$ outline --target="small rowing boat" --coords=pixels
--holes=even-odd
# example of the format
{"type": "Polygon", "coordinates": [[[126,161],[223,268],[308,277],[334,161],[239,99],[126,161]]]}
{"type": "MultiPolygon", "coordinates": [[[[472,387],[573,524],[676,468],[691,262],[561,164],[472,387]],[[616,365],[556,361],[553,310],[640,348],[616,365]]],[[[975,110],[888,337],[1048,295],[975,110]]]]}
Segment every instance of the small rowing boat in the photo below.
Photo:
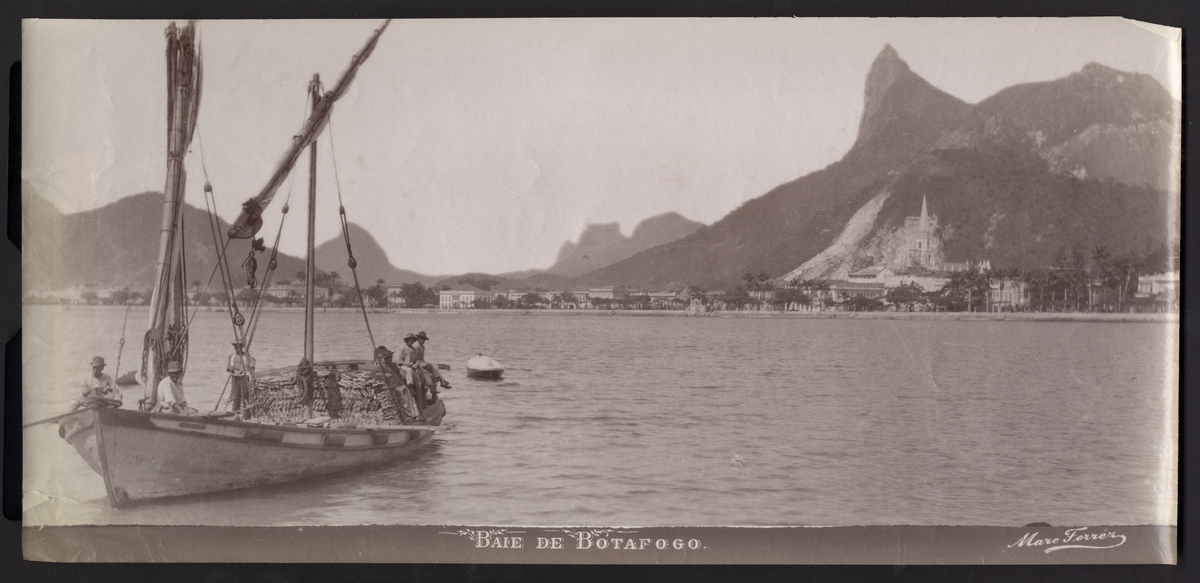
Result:
{"type": "Polygon", "coordinates": [[[491,357],[485,356],[481,353],[477,353],[476,355],[467,361],[466,368],[468,378],[496,380],[501,378],[505,370],[503,365],[491,357]]]}

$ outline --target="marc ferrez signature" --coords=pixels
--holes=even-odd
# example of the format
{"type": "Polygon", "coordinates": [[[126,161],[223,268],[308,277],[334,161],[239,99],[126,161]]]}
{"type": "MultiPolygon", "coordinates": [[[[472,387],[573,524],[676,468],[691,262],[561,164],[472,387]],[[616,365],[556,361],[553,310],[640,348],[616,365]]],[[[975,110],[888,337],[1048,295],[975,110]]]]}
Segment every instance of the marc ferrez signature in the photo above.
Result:
{"type": "Polygon", "coordinates": [[[1126,536],[1113,531],[1087,532],[1089,527],[1079,527],[1065,530],[1061,537],[1039,537],[1040,533],[1036,531],[1026,533],[1017,541],[1009,545],[1008,548],[1021,547],[1048,547],[1043,551],[1047,553],[1067,549],[1106,549],[1121,546],[1127,541],[1126,536]]]}

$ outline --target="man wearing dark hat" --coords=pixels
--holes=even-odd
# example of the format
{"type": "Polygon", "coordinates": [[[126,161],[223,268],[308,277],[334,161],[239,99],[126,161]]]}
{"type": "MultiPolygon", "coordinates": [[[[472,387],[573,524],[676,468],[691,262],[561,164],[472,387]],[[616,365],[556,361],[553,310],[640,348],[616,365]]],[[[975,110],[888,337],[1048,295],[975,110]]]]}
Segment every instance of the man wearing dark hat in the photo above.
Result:
{"type": "MultiPolygon", "coordinates": [[[[393,360],[394,353],[385,346],[381,345],[375,349],[375,359],[379,363],[386,373],[395,378],[398,385],[402,381],[403,377],[393,360]]],[[[390,387],[393,383],[388,383],[390,387]]]]}
{"type": "Polygon", "coordinates": [[[419,331],[416,336],[417,344],[413,347],[415,348],[414,363],[415,368],[424,371],[434,381],[430,383],[432,395],[430,403],[437,402],[437,385],[447,389],[452,388],[450,384],[442,378],[436,366],[430,363],[426,362],[424,358],[425,352],[424,343],[430,339],[424,331],[419,331]]]}
{"type": "Polygon", "coordinates": [[[305,408],[305,419],[313,419],[313,410],[312,406],[314,382],[314,371],[311,363],[306,357],[302,357],[297,366],[295,380],[295,385],[301,394],[303,403],[305,408]]]}
{"type": "Polygon", "coordinates": [[[184,392],[182,380],[182,368],[179,361],[169,361],[166,368],[167,376],[160,381],[157,388],[159,399],[159,406],[161,410],[167,410],[180,414],[187,414],[188,408],[184,392]]]}
{"type": "Polygon", "coordinates": [[[249,402],[250,394],[250,388],[256,364],[255,360],[244,348],[244,342],[239,340],[232,343],[236,351],[228,358],[227,371],[231,377],[231,400],[233,408],[240,419],[242,415],[241,411],[243,401],[249,402]]]}
{"type": "Polygon", "coordinates": [[[82,398],[76,401],[71,409],[74,410],[87,405],[88,400],[94,398],[107,398],[120,402],[123,398],[113,378],[102,371],[106,365],[103,357],[97,356],[91,360],[92,373],[82,382],[82,398]]]}

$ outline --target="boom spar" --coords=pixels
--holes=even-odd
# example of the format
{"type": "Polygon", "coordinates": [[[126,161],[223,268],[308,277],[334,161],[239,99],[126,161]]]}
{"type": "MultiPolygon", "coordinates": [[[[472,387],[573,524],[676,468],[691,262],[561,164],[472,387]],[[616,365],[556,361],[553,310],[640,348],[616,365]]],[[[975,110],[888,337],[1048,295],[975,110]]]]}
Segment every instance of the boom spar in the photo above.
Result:
{"type": "Polygon", "coordinates": [[[313,143],[327,124],[334,104],[348,89],[359,68],[372,53],[380,37],[392,20],[387,19],[382,26],[373,33],[364,46],[352,59],[349,65],[333,88],[322,97],[277,164],[275,170],[258,195],[245,201],[242,206],[242,211],[228,232],[229,239],[245,239],[252,238],[262,226],[262,213],[271,202],[284,180],[290,173],[303,150],[313,143]]]}

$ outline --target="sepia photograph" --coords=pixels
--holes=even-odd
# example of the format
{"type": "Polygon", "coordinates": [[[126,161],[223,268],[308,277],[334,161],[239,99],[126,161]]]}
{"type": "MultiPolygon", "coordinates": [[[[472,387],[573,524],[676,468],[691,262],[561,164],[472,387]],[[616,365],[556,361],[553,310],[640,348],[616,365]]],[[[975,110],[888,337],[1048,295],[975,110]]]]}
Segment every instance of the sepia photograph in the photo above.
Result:
{"type": "Polygon", "coordinates": [[[1178,504],[1182,61],[1180,29],[1120,18],[896,19],[26,20],[22,23],[21,200],[24,557],[44,561],[273,561],[671,563],[898,563],[942,563],[1175,563],[1178,504]],[[291,546],[264,550],[252,544],[283,533],[291,546]],[[148,531],[164,534],[152,549],[140,542],[148,531]],[[332,541],[360,541],[353,554],[332,541]]]}

